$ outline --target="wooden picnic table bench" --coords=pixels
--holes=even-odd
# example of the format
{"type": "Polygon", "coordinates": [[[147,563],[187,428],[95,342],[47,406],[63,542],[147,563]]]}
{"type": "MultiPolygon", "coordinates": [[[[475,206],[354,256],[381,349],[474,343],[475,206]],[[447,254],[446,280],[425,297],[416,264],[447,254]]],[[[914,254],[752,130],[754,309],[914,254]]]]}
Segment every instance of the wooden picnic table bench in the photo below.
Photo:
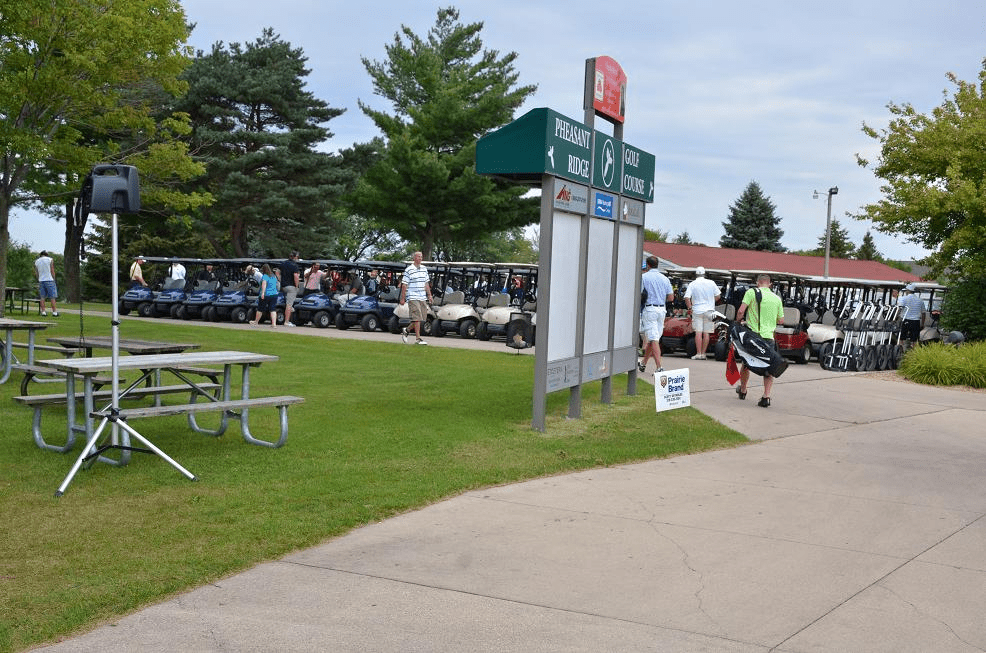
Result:
{"type": "MultiPolygon", "coordinates": [[[[250,443],[277,449],[286,443],[288,432],[287,408],[291,405],[304,402],[304,398],[295,396],[274,396],[243,399],[207,401],[144,407],[122,408],[117,411],[118,418],[124,420],[187,414],[191,428],[196,431],[220,436],[221,432],[204,429],[197,424],[194,417],[195,413],[222,411],[224,424],[220,430],[225,431],[225,421],[228,416],[236,417],[240,420],[242,434],[245,440],[250,443]],[[274,443],[254,438],[249,430],[245,416],[247,410],[255,407],[275,407],[279,410],[280,436],[274,443]]],[[[92,417],[99,419],[111,417],[112,413],[111,408],[92,412],[92,417]]]]}
{"type": "MultiPolygon", "coordinates": [[[[85,433],[84,429],[78,426],[70,425],[65,445],[61,446],[49,444],[45,441],[41,428],[43,410],[47,407],[68,406],[68,393],[62,392],[53,394],[16,396],[12,399],[18,403],[33,408],[32,433],[35,442],[39,448],[64,453],[73,448],[77,433],[85,433]]],[[[202,392],[221,390],[222,385],[212,383],[201,383],[196,386],[197,390],[186,384],[167,386],[143,386],[132,388],[122,399],[127,400],[151,397],[157,399],[164,395],[190,393],[190,401],[202,392]]],[[[112,399],[112,390],[93,390],[91,394],[91,401],[103,401],[112,399]]],[[[80,391],[73,394],[74,403],[86,401],[86,392],[80,391]]]]}

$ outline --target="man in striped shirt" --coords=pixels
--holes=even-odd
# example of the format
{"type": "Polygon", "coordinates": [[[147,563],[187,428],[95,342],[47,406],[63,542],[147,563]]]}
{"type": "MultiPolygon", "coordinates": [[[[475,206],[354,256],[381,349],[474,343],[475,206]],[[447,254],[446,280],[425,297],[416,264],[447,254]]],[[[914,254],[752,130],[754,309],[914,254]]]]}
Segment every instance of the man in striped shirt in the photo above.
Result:
{"type": "MultiPolygon", "coordinates": [[[[402,278],[399,304],[403,305],[407,300],[409,311],[410,321],[416,337],[416,344],[423,345],[428,344],[420,337],[420,326],[422,321],[427,319],[428,307],[433,301],[427,268],[422,264],[422,253],[418,251],[413,254],[413,263],[406,268],[402,278]]],[[[403,328],[402,333],[402,339],[406,343],[408,339],[408,328],[403,328]]]]}

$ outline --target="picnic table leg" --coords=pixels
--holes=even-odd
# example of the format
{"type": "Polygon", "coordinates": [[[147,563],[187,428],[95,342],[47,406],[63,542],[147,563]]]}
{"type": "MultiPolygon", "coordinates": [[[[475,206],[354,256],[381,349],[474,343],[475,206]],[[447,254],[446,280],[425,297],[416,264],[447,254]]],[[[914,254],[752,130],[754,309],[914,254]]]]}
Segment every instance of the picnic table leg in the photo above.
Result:
{"type": "Polygon", "coordinates": [[[12,329],[6,329],[6,337],[3,343],[3,369],[2,376],[0,376],[0,384],[1,384],[7,381],[11,373],[11,367],[13,362],[12,343],[12,329]]]}
{"type": "MultiPolygon", "coordinates": [[[[222,411],[220,420],[220,424],[215,430],[204,428],[198,425],[194,413],[190,412],[187,416],[189,427],[195,431],[203,434],[218,437],[224,434],[228,428],[229,418],[227,411],[222,411]]],[[[225,364],[223,376],[222,400],[227,401],[231,399],[231,374],[232,364],[225,364]]],[[[196,402],[199,395],[193,392],[190,403],[196,402]]],[[[244,378],[248,378],[247,366],[244,364],[244,378]]],[[[248,381],[244,387],[248,389],[248,381]]]]}
{"type": "Polygon", "coordinates": [[[279,413],[280,435],[279,439],[275,442],[270,442],[254,437],[250,431],[248,423],[248,409],[243,409],[239,418],[242,435],[245,441],[252,444],[274,448],[278,448],[282,446],[286,443],[288,435],[288,422],[287,413],[288,405],[283,406],[277,406],[279,413]]]}

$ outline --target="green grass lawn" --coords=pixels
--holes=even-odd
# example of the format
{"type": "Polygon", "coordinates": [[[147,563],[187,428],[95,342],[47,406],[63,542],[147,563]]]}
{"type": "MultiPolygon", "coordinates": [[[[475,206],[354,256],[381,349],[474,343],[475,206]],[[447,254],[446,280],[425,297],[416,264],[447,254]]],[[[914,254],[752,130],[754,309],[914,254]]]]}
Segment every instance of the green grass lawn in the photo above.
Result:
{"type": "MultiPolygon", "coordinates": [[[[656,414],[652,392],[625,397],[625,376],[614,381],[614,403],[600,405],[598,384],[585,386],[582,420],[567,420],[568,391],[549,395],[546,433],[530,430],[534,357],[456,349],[334,339],[305,335],[309,330],[229,330],[195,322],[175,326],[151,319],[126,319],[120,337],[196,342],[208,350],[238,349],[279,355],[279,362],[258,367],[251,376],[252,395],[295,394],[307,400],[289,410],[291,428],[287,446],[276,450],[245,444],[235,425],[220,439],[190,432],[183,416],[135,421],[135,428],[201,479],[191,483],[159,457],[135,453],[127,468],[98,464],[77,474],[64,497],[53,497],[79,451],[64,455],[37,449],[30,436],[32,411],[9,399],[19,392],[19,374],[0,387],[4,440],[0,461],[0,651],[18,650],[81,630],[185,590],[343,534],[356,527],[477,488],[572,471],[732,446],[746,439],[690,408],[656,414]]],[[[277,430],[276,410],[254,409],[250,425],[256,436],[269,440],[277,430]]],[[[44,421],[48,442],[64,441],[64,411],[50,411],[44,421]]],[[[58,326],[38,336],[79,334],[79,318],[63,313],[58,326]]],[[[85,316],[86,335],[109,334],[109,317],[85,316]]],[[[200,421],[208,425],[219,417],[209,414],[200,421]]]]}

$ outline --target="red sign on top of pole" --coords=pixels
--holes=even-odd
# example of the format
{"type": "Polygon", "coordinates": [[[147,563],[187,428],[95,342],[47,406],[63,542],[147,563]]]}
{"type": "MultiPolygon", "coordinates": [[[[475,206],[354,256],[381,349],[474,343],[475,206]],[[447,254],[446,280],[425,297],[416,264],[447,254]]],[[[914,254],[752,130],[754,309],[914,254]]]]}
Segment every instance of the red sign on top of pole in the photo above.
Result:
{"type": "Polygon", "coordinates": [[[625,100],[627,77],[619,63],[607,56],[601,56],[589,61],[594,62],[594,73],[592,81],[592,107],[596,113],[614,122],[623,123],[625,119],[625,100]]]}

